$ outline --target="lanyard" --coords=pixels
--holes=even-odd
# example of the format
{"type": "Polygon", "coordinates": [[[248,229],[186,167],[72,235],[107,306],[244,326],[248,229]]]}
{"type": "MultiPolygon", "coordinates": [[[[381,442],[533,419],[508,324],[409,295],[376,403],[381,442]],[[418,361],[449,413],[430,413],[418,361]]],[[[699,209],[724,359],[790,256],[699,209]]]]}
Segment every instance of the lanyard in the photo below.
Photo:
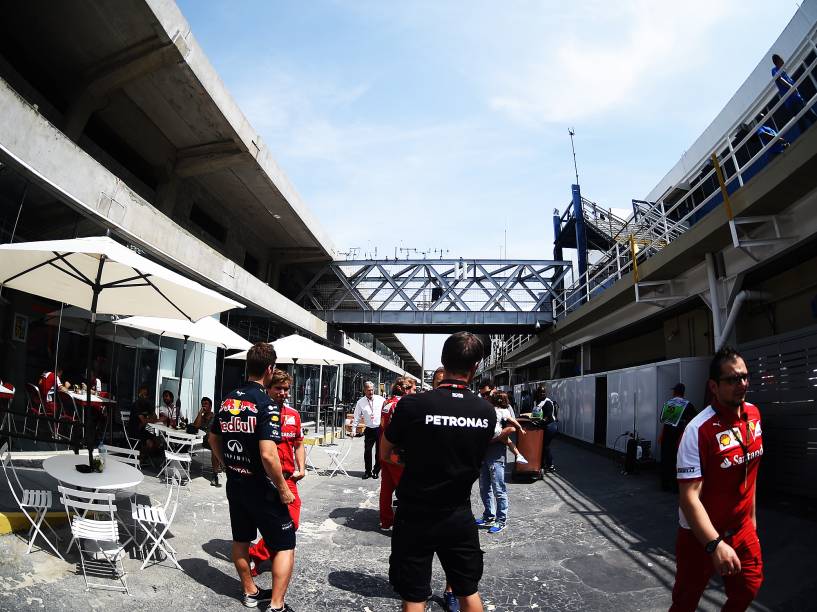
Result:
{"type": "Polygon", "coordinates": [[[453,390],[464,390],[468,388],[466,385],[453,383],[441,383],[443,384],[439,384],[437,388],[449,388],[453,390]]]}
{"type": "MultiPolygon", "coordinates": [[[[738,423],[737,431],[734,426],[730,426],[731,431],[740,446],[743,453],[744,463],[744,491],[747,489],[748,478],[749,456],[748,458],[749,445],[754,442],[754,436],[752,433],[752,438],[746,445],[743,440],[743,434],[738,423]]],[[[745,420],[746,434],[748,440],[750,433],[750,428],[747,420],[745,420]]]]}

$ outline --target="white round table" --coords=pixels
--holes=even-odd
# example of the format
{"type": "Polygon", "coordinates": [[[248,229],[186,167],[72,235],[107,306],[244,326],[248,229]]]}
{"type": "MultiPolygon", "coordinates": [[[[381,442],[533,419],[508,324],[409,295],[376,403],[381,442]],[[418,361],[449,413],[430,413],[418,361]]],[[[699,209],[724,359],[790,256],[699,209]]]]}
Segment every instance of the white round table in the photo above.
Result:
{"type": "Polygon", "coordinates": [[[80,464],[88,465],[88,454],[85,450],[78,455],[63,455],[53,456],[43,461],[43,468],[46,473],[53,477],[61,483],[89,489],[107,491],[124,489],[136,486],[142,483],[144,478],[143,474],[134,467],[111,458],[107,459],[102,473],[93,472],[89,473],[78,472],[75,467],[80,464]]]}

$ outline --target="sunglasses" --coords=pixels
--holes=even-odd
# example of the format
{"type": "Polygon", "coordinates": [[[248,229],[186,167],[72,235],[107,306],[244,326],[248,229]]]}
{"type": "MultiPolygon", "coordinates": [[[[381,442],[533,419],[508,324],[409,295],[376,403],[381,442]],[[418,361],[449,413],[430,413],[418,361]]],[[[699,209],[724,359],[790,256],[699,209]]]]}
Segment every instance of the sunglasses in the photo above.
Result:
{"type": "Polygon", "coordinates": [[[748,382],[749,378],[749,373],[744,374],[722,377],[718,380],[733,386],[741,382],[748,382]]]}

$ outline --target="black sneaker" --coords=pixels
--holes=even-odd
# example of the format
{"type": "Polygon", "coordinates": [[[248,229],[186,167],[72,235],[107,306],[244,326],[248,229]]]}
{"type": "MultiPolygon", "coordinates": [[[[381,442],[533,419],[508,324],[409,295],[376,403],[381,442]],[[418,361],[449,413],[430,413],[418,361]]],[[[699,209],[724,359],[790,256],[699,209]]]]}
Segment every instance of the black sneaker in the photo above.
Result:
{"type": "Polygon", "coordinates": [[[242,596],[242,603],[245,607],[252,608],[257,607],[259,602],[269,601],[271,598],[271,589],[265,589],[257,588],[257,592],[253,595],[244,593],[242,596]]]}
{"type": "Polygon", "coordinates": [[[279,608],[275,608],[271,606],[268,609],[268,611],[273,612],[294,612],[294,610],[289,606],[285,603],[283,607],[279,608]]]}
{"type": "Polygon", "coordinates": [[[362,476],[362,479],[368,479],[372,477],[372,474],[371,474],[367,472],[362,476]]]}
{"type": "Polygon", "coordinates": [[[378,472],[374,472],[371,477],[374,479],[378,479],[379,475],[379,473],[378,472]]]}
{"type": "Polygon", "coordinates": [[[219,483],[218,476],[217,474],[214,474],[210,482],[211,486],[216,487],[221,487],[221,484],[219,483]]]}

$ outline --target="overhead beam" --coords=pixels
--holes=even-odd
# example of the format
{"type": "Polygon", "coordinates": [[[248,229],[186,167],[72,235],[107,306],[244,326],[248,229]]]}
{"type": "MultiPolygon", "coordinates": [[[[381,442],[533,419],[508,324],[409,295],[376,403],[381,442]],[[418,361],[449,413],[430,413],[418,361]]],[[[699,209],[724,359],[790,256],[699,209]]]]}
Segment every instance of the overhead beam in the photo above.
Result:
{"type": "Polygon", "coordinates": [[[236,166],[242,163],[248,163],[252,160],[251,156],[233,141],[224,141],[220,142],[209,143],[181,149],[177,151],[174,173],[179,177],[188,178],[214,172],[236,166]]]}

